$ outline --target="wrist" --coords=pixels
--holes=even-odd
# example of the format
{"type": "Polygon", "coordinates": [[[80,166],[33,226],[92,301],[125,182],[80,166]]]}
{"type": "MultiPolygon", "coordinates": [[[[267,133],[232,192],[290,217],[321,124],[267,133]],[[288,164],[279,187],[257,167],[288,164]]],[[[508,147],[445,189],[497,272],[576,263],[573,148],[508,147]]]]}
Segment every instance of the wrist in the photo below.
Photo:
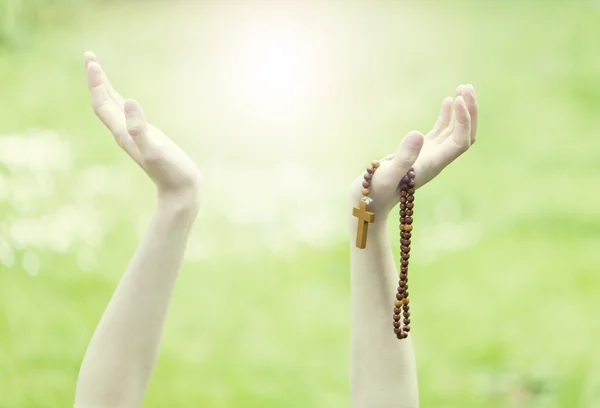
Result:
{"type": "Polygon", "coordinates": [[[180,191],[170,190],[163,190],[159,189],[158,194],[158,203],[157,208],[164,213],[176,215],[182,217],[194,219],[198,212],[200,205],[200,190],[196,188],[192,188],[180,191]]]}

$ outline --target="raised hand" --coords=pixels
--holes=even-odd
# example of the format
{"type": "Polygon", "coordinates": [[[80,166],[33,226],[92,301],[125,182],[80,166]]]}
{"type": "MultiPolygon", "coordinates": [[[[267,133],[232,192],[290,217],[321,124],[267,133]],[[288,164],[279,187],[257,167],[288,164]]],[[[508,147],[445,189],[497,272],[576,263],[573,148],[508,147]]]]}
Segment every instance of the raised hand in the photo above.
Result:
{"type": "MultiPolygon", "coordinates": [[[[388,213],[398,201],[398,186],[402,178],[410,168],[414,167],[416,175],[416,183],[417,189],[430,181],[446,167],[467,150],[476,140],[478,114],[478,108],[474,88],[470,85],[460,85],[456,91],[456,96],[453,106],[451,97],[446,98],[443,102],[439,117],[433,128],[425,135],[417,131],[410,132],[401,142],[395,154],[389,156],[381,160],[370,187],[370,196],[373,200],[370,208],[377,213],[383,211],[388,213]]],[[[350,197],[352,203],[358,203],[361,197],[363,179],[362,175],[356,179],[351,188],[350,197]]]]}
{"type": "Polygon", "coordinates": [[[478,108],[475,91],[472,85],[460,85],[456,90],[456,98],[454,102],[454,110],[452,104],[452,98],[448,97],[443,101],[438,119],[433,128],[425,135],[425,142],[417,160],[414,165],[416,173],[416,183],[418,188],[430,181],[471,146],[476,141],[478,116],[478,108]]]}
{"type": "Polygon", "coordinates": [[[95,54],[87,51],[84,56],[87,82],[94,112],[111,132],[120,147],[147,173],[157,186],[160,196],[177,196],[179,200],[185,198],[197,202],[201,183],[201,175],[197,167],[187,154],[182,150],[158,128],[148,123],[140,105],[132,99],[124,99],[119,93],[115,91],[101,67],[95,54]]]}
{"type": "Polygon", "coordinates": [[[119,146],[147,173],[158,187],[158,205],[146,232],[142,238],[91,339],[80,369],[75,398],[75,408],[104,407],[140,407],[155,364],[175,283],[181,266],[190,232],[198,210],[201,175],[193,161],[161,131],[147,122],[138,103],[132,100],[124,100],[112,87],[93,53],[85,53],[86,76],[93,108],[97,115],[112,133],[119,146]]]}

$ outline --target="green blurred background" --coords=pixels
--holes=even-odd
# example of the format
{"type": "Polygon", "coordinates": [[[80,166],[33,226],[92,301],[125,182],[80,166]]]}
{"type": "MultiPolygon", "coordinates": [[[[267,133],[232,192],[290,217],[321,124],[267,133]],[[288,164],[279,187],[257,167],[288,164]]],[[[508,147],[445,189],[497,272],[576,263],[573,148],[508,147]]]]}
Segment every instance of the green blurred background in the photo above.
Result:
{"type": "Polygon", "coordinates": [[[90,110],[83,72],[82,52],[94,49],[119,92],[142,102],[148,117],[188,151],[201,168],[207,183],[200,217],[194,229],[145,407],[348,407],[349,266],[346,227],[346,194],[351,181],[370,160],[391,153],[410,129],[428,130],[435,120],[442,99],[462,83],[474,83],[481,106],[478,144],[418,194],[411,296],[414,306],[414,337],[423,407],[600,407],[600,299],[600,159],[600,2],[596,1],[263,1],[150,1],[0,0],[0,408],[70,407],[79,365],[93,330],[152,213],[155,201],[151,184],[118,147],[90,110]]]}

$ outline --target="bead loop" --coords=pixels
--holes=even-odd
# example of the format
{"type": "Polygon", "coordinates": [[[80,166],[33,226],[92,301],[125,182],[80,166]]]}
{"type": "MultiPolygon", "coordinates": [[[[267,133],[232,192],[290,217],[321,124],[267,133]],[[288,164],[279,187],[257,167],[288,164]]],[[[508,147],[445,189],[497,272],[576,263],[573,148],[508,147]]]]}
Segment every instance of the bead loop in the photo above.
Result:
{"type": "Polygon", "coordinates": [[[394,306],[393,326],[395,335],[399,339],[403,339],[407,338],[410,331],[410,312],[408,292],[408,267],[410,255],[411,233],[413,229],[413,219],[412,217],[414,209],[415,178],[416,174],[412,167],[402,179],[399,186],[400,192],[399,196],[400,210],[400,223],[399,227],[400,233],[400,277],[394,306]],[[401,308],[403,319],[402,319],[399,312],[401,308]]]}

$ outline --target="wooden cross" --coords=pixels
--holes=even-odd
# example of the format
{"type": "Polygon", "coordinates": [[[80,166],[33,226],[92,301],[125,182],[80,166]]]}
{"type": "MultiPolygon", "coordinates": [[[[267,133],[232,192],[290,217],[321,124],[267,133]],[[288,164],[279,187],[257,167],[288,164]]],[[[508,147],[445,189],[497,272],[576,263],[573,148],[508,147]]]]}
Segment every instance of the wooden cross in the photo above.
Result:
{"type": "Polygon", "coordinates": [[[358,217],[358,226],[357,231],[356,246],[362,249],[366,248],[367,235],[368,229],[368,224],[375,222],[375,213],[369,212],[369,208],[366,202],[361,200],[360,207],[353,207],[353,216],[358,217]]]}

